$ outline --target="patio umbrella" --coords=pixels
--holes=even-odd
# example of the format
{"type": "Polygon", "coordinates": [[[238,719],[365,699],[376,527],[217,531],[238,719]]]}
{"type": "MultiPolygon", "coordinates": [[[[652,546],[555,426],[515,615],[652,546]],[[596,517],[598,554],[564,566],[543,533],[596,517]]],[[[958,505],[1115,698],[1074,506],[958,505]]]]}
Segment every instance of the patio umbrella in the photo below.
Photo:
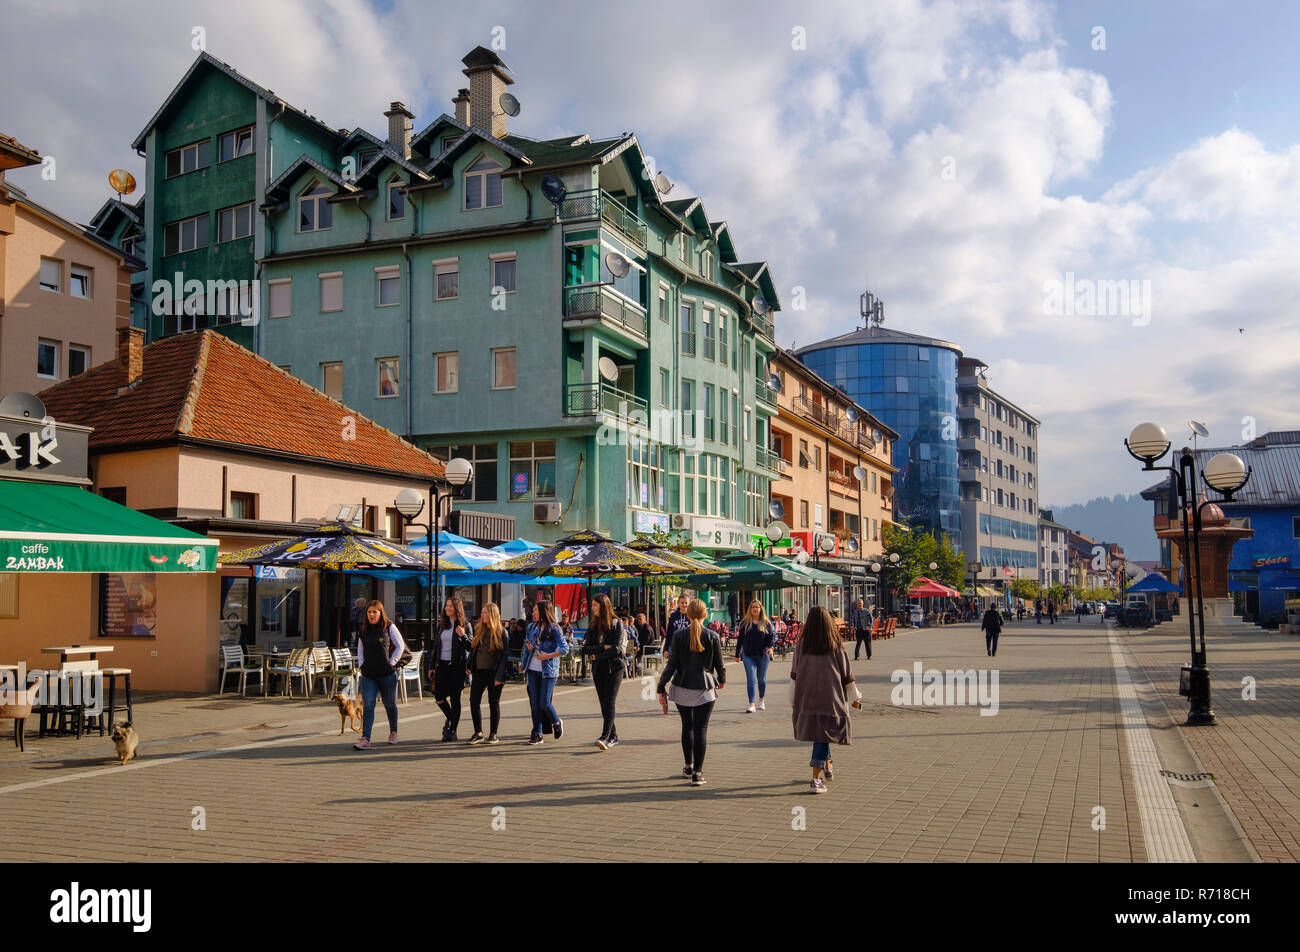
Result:
{"type": "Polygon", "coordinates": [[[950,597],[959,595],[955,590],[922,576],[917,581],[908,593],[908,597],[950,597]]]}
{"type": "MultiPolygon", "coordinates": [[[[643,537],[639,537],[626,543],[629,549],[646,553],[680,567],[679,576],[683,578],[689,574],[713,574],[720,575],[725,574],[725,569],[721,569],[712,564],[688,557],[643,537]]],[[[651,603],[647,600],[648,573],[642,573],[642,588],[643,600],[647,605],[651,603]]],[[[659,595],[656,594],[652,621],[657,631],[658,621],[659,595]]],[[[657,586],[670,579],[660,576],[655,579],[657,586]]]]}
{"type": "Polygon", "coordinates": [[[1128,587],[1126,591],[1130,593],[1146,593],[1150,592],[1163,593],[1181,592],[1181,588],[1166,580],[1162,575],[1152,572],[1138,582],[1128,587]]]}
{"type": "Polygon", "coordinates": [[[738,552],[715,559],[715,568],[725,570],[726,574],[722,576],[700,573],[688,576],[686,580],[688,585],[725,590],[758,590],[805,586],[814,584],[811,578],[784,567],[761,560],[745,552],[738,552]]]}

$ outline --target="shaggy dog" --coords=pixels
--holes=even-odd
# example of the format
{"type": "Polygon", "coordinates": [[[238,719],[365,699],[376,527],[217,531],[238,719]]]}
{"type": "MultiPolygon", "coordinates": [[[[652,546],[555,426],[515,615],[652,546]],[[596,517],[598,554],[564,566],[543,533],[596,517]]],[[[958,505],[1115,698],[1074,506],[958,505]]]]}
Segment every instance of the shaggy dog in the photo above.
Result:
{"type": "Polygon", "coordinates": [[[139,742],[139,735],[129,722],[121,722],[114,726],[111,733],[111,738],[117,751],[120,765],[124,765],[129,760],[136,756],[136,752],[139,742]]]}

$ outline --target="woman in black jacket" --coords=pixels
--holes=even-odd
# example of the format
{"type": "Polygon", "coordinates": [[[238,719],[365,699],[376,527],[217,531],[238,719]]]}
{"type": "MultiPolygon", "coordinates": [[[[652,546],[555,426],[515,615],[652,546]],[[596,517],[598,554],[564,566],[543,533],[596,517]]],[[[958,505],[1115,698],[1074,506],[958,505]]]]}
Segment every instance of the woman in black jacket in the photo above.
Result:
{"type": "Polygon", "coordinates": [[[681,776],[690,779],[693,787],[705,784],[702,769],[706,748],[708,722],[720,689],[724,688],[726,677],[722,646],[717,634],[703,626],[708,609],[700,599],[693,599],[687,609],[689,627],[675,635],[672,648],[658,684],[658,691],[665,705],[668,698],[675,702],[682,720],[682,746],[685,763],[681,776]]]}
{"type": "Polygon", "coordinates": [[[481,716],[481,699],[485,689],[489,700],[490,730],[485,742],[497,745],[500,716],[500,698],[507,673],[507,642],[500,618],[499,608],[490,601],[483,607],[471,644],[471,682],[470,703],[474,732],[468,743],[473,746],[484,741],[481,716]]]}
{"type": "Polygon", "coordinates": [[[625,673],[625,661],[623,651],[623,625],[616,617],[609,597],[603,594],[593,597],[590,621],[583,645],[583,654],[590,658],[593,681],[601,708],[603,722],[601,735],[595,745],[602,750],[607,750],[618,743],[615,721],[615,706],[618,692],[625,673]]]}
{"type": "Polygon", "coordinates": [[[470,628],[461,598],[448,595],[432,644],[425,649],[433,655],[427,664],[432,670],[433,694],[436,702],[446,718],[442,741],[455,741],[461,710],[461,698],[465,681],[470,642],[470,628]]]}
{"type": "Polygon", "coordinates": [[[983,616],[981,628],[985,633],[987,655],[992,656],[996,655],[998,639],[1002,626],[1002,618],[996,607],[990,606],[983,616]]]}

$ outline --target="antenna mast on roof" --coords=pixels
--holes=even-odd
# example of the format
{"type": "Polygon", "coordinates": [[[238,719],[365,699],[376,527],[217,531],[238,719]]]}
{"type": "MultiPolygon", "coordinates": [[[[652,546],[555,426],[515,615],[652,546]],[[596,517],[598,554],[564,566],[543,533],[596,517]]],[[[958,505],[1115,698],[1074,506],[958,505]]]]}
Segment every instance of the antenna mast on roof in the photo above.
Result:
{"type": "Polygon", "coordinates": [[[863,292],[860,297],[860,315],[863,320],[862,329],[870,327],[873,331],[884,323],[884,305],[882,300],[868,290],[863,292]]]}

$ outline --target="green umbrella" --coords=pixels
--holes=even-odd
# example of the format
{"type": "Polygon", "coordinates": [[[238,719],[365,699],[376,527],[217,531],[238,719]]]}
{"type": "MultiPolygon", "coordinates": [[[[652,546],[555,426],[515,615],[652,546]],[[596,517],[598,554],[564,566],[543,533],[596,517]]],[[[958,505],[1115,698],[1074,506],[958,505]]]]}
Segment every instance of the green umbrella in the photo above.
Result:
{"type": "Polygon", "coordinates": [[[760,590],[807,586],[814,584],[811,578],[782,566],[761,560],[747,553],[737,552],[730,555],[718,558],[715,563],[715,568],[726,570],[727,574],[720,577],[708,574],[697,574],[686,577],[688,585],[724,590],[760,590]]]}

